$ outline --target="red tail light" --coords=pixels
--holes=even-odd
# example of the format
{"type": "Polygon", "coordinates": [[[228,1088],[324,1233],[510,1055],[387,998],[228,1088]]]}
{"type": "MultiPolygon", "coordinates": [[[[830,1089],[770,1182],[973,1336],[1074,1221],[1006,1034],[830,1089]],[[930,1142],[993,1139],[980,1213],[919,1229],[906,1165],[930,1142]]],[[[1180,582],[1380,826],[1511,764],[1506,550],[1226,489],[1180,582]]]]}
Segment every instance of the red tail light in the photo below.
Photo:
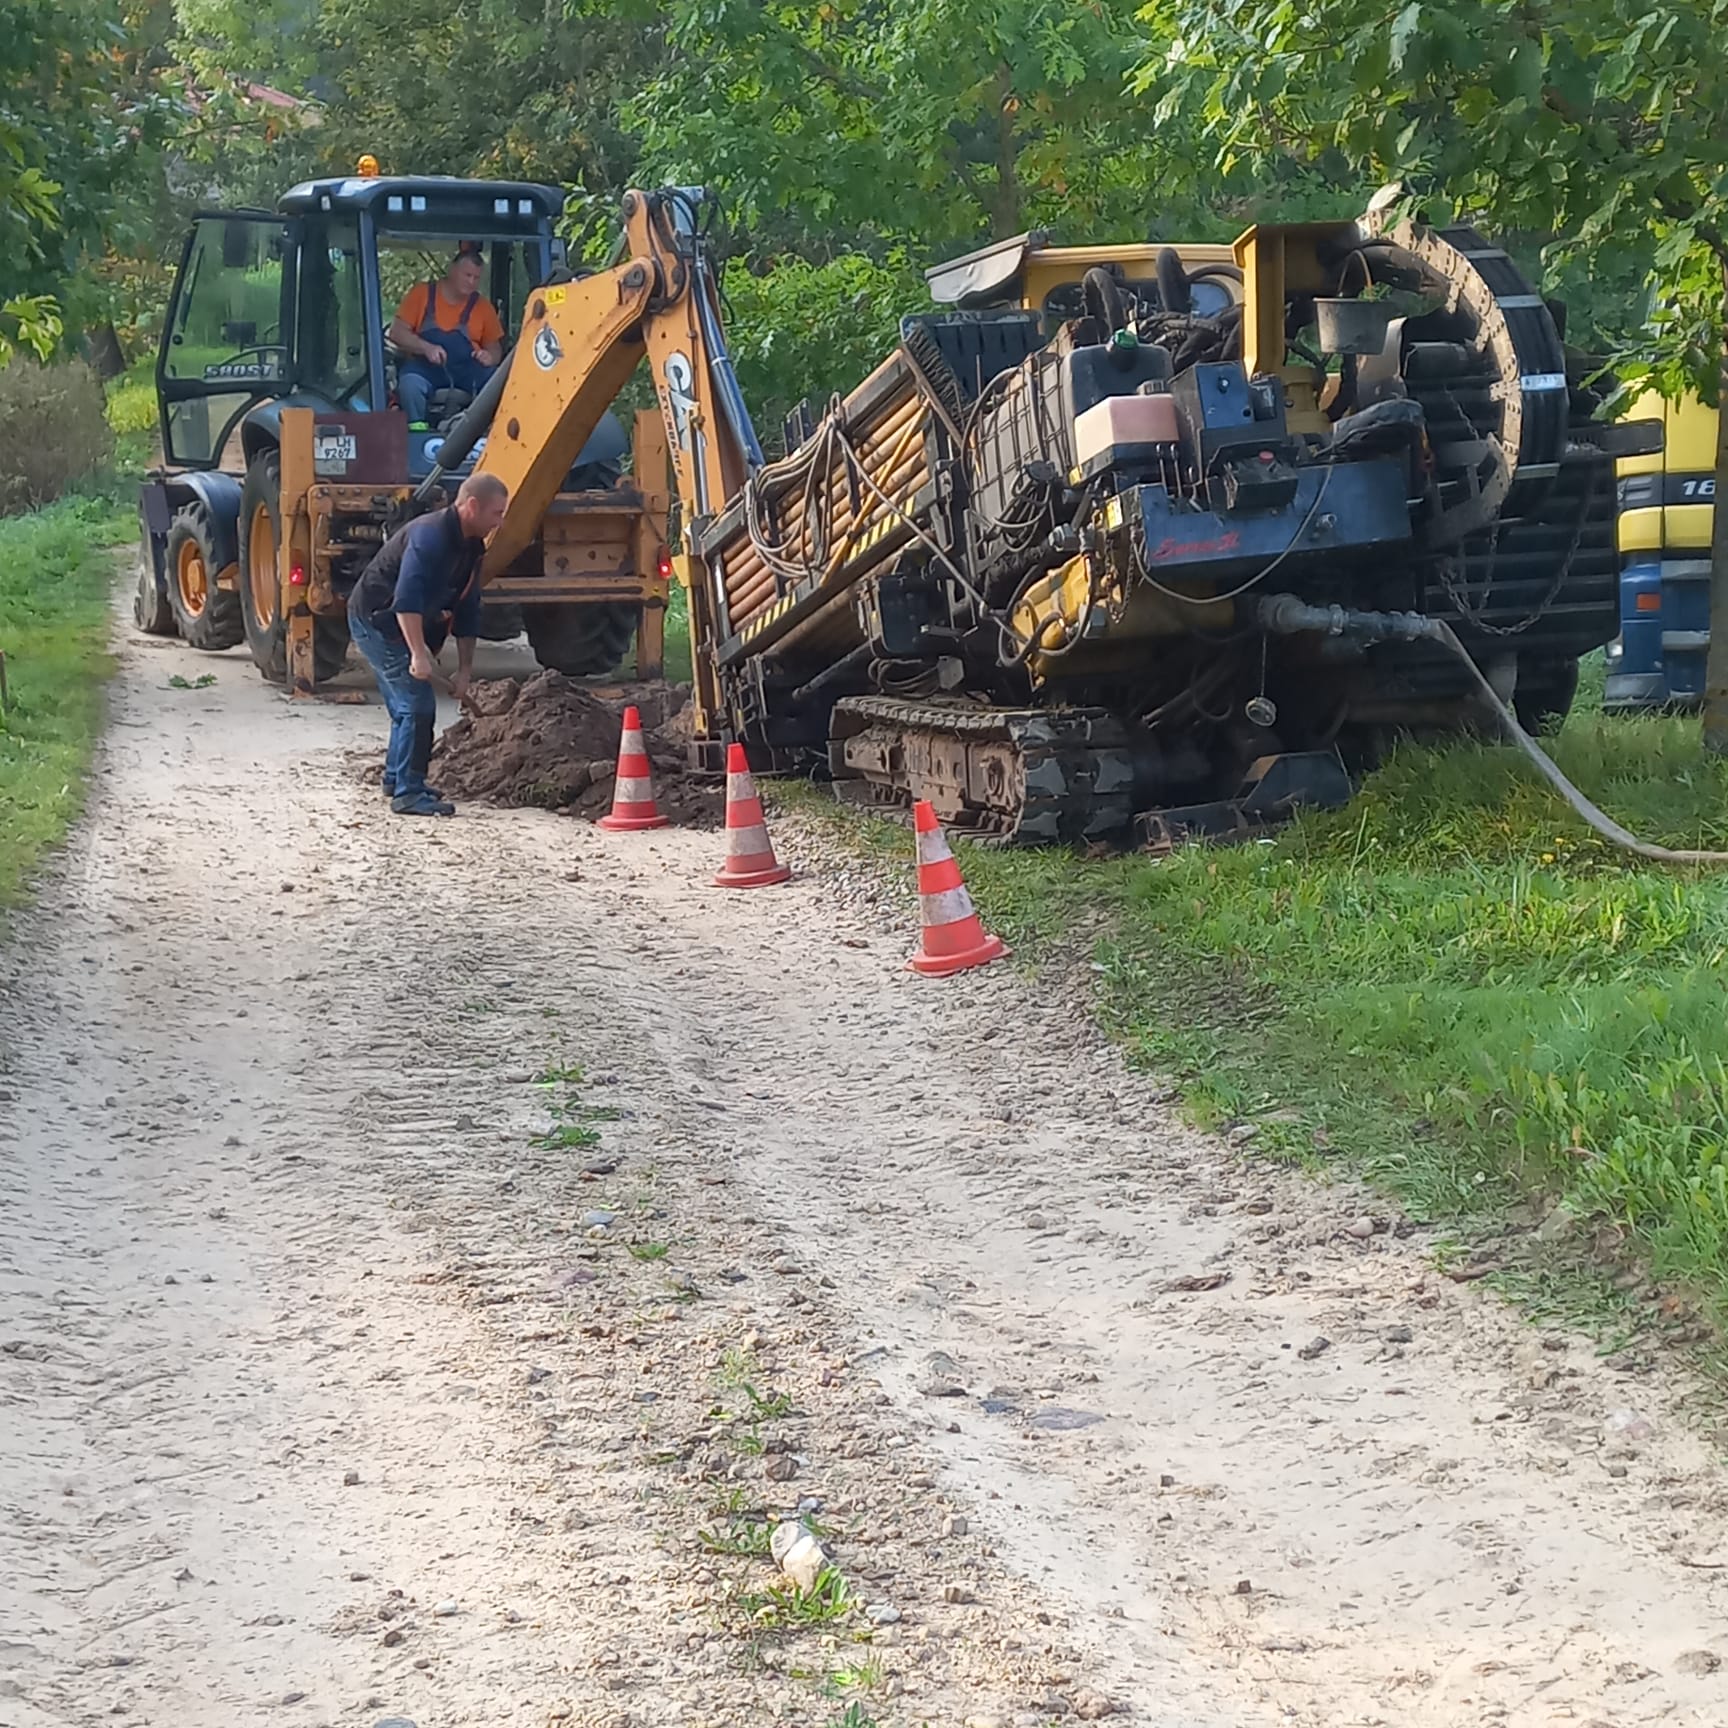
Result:
{"type": "Polygon", "coordinates": [[[305,567],[300,564],[295,564],[290,567],[289,580],[291,586],[304,586],[308,582],[305,567]]]}
{"type": "Polygon", "coordinates": [[[666,548],[661,548],[657,561],[658,576],[662,580],[670,580],[673,569],[672,557],[666,548]]]}

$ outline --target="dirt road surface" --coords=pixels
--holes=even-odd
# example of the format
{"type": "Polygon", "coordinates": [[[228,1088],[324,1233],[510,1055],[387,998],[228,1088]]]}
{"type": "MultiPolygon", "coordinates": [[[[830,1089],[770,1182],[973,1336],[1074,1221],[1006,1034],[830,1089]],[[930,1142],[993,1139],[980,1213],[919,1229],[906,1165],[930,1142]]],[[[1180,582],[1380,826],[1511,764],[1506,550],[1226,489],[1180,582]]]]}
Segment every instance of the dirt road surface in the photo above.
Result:
{"type": "Polygon", "coordinates": [[[354,763],[382,734],[377,708],[285,706],[237,656],[215,659],[128,639],[89,816],[0,961],[0,1713],[7,1727],[547,1723],[733,1728],[763,1722],[1022,1727],[1105,1716],[1170,1728],[1719,1727],[1728,1717],[1724,1474],[1653,1383],[1435,1273],[1427,1246],[1362,1193],[1280,1173],[1178,1124],[1091,1031],[1070,990],[999,967],[943,983],[907,975],[903,896],[782,822],[794,883],[752,895],[712,890],[713,835],[614,836],[544,813],[470,810],[441,825],[393,820],[354,763]],[[831,1608],[775,1593],[761,1519],[804,1505],[846,1582],[831,1608]]]}

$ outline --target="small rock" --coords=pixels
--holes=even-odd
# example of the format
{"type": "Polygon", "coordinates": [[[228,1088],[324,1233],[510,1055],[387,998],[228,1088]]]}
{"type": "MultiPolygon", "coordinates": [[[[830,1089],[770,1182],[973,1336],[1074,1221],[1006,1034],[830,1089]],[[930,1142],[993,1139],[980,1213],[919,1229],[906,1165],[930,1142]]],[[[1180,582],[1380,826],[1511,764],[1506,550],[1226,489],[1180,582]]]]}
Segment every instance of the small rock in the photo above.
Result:
{"type": "Polygon", "coordinates": [[[240,1137],[236,1134],[230,1134],[225,1137],[224,1144],[225,1148],[236,1148],[240,1146],[241,1142],[240,1137]]]}
{"type": "Polygon", "coordinates": [[[1174,1475],[1167,1473],[1160,1474],[1159,1482],[1160,1488],[1171,1488],[1175,1486],[1177,1481],[1174,1475]]]}
{"type": "Polygon", "coordinates": [[[584,1213],[582,1217],[582,1226],[586,1229],[608,1229],[615,1222],[616,1214],[612,1211],[601,1209],[594,1209],[584,1213]]]}
{"type": "Polygon", "coordinates": [[[513,1068],[505,1071],[503,1077],[507,1083],[520,1084],[530,1083],[533,1079],[533,1072],[524,1068],[513,1068]]]}
{"type": "Polygon", "coordinates": [[[1344,1227],[1344,1233],[1357,1240],[1368,1240],[1375,1234],[1374,1220],[1370,1217],[1363,1216],[1352,1221],[1344,1227]]]}
{"type": "Polygon", "coordinates": [[[165,1286],[176,1286],[179,1281],[173,1274],[164,1276],[163,1282],[165,1286]]]}
{"type": "Polygon", "coordinates": [[[601,1177],[615,1173],[618,1168],[618,1161],[614,1159],[598,1159],[584,1164],[581,1170],[582,1175],[588,1177],[601,1177]]]}
{"type": "Polygon", "coordinates": [[[1385,1342],[1392,1344],[1407,1344],[1412,1342],[1414,1338],[1414,1333],[1412,1328],[1406,1325],[1394,1325],[1384,1329],[1382,1336],[1385,1342]]]}
{"type": "Polygon", "coordinates": [[[1083,1688],[1072,1696],[1071,1703],[1075,1716],[1084,1721],[1098,1720],[1117,1714],[1119,1707],[1115,1701],[1091,1688],[1083,1688]]]}
{"type": "Polygon", "coordinates": [[[432,1611],[434,1616],[443,1618],[454,1617],[459,1613],[459,1604],[453,1600],[444,1600],[436,1604],[432,1611]]]}
{"type": "Polygon", "coordinates": [[[293,1690],[284,1694],[280,1699],[280,1703],[285,1706],[294,1705],[304,1700],[308,1694],[301,1690],[293,1690]]]}
{"type": "Polygon", "coordinates": [[[535,1365],[529,1368],[527,1375],[527,1382],[530,1386],[539,1384],[550,1378],[552,1371],[544,1366],[535,1365]]]}
{"type": "Polygon", "coordinates": [[[763,1475],[768,1481],[782,1482],[791,1480],[796,1476],[798,1467],[795,1458],[789,1453],[781,1453],[768,1457],[763,1468],[763,1475]]]}
{"type": "Polygon", "coordinates": [[[1043,1214],[1036,1212],[1032,1212],[1027,1215],[1025,1222],[1028,1229],[1036,1231],[1041,1231],[1047,1228],[1047,1220],[1043,1214]]]}
{"type": "Polygon", "coordinates": [[[801,1522],[789,1520],[779,1524],[772,1533],[770,1541],[770,1555],[786,1577],[800,1589],[807,1592],[813,1589],[822,1573],[830,1563],[829,1555],[810,1530],[801,1522]]]}
{"type": "Polygon", "coordinates": [[[1323,1354],[1331,1348],[1331,1341],[1323,1336],[1318,1336],[1307,1344],[1301,1347],[1297,1353],[1302,1360],[1314,1360],[1323,1354]]]}
{"type": "Polygon", "coordinates": [[[459,1114],[454,1123],[454,1130],[471,1132],[476,1130],[478,1125],[476,1120],[471,1114],[459,1114]]]}
{"type": "Polygon", "coordinates": [[[1225,1135],[1227,1143],[1234,1146],[1243,1145],[1255,1138],[1260,1132],[1258,1125],[1250,1123],[1239,1123],[1230,1128],[1225,1135]]]}
{"type": "Polygon", "coordinates": [[[955,1583],[944,1586],[943,1597],[945,1602],[958,1605],[966,1605],[975,1603],[977,1599],[973,1590],[966,1585],[955,1583]]]}
{"type": "Polygon", "coordinates": [[[392,1648],[401,1644],[404,1638],[404,1634],[401,1628],[393,1626],[386,1630],[380,1641],[383,1647],[392,1648]]]}
{"type": "Polygon", "coordinates": [[[1245,1578],[1238,1581],[1234,1587],[1234,1593],[1243,1596],[1252,1595],[1253,1587],[1251,1581],[1245,1578]]]}
{"type": "Polygon", "coordinates": [[[343,1480],[344,1487],[358,1485],[361,1480],[360,1473],[354,1469],[350,1469],[345,1472],[343,1480]]]}
{"type": "Polygon", "coordinates": [[[942,1525],[942,1533],[944,1537],[952,1538],[965,1535],[968,1530],[968,1521],[965,1516],[957,1514],[950,1514],[944,1518],[942,1525]]]}
{"type": "Polygon", "coordinates": [[[902,1620],[901,1611],[892,1605],[884,1602],[865,1606],[864,1615],[874,1626],[884,1627],[896,1625],[902,1620]]]}
{"type": "Polygon", "coordinates": [[[1716,1672],[1722,1665],[1722,1659],[1715,1652],[1705,1649],[1696,1649],[1684,1652],[1676,1658],[1674,1665],[1676,1672],[1693,1677],[1702,1677],[1716,1672]]]}

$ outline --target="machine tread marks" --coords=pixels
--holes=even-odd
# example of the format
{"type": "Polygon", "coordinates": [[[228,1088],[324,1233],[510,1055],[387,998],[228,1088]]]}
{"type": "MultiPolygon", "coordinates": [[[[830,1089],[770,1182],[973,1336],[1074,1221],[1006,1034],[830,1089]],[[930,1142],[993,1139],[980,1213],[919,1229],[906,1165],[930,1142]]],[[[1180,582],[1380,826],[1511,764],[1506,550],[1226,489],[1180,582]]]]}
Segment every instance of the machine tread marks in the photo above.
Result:
{"type": "MultiPolygon", "coordinates": [[[[286,629],[279,603],[276,572],[276,552],[280,531],[280,457],[274,448],[256,454],[248,468],[242,487],[239,526],[239,611],[249,651],[262,676],[275,684],[287,683],[286,629]]],[[[314,633],[315,675],[321,684],[342,672],[350,643],[344,620],[317,618],[314,633]]]]}
{"type": "Polygon", "coordinates": [[[179,635],[193,649],[209,652],[223,651],[238,644],[244,637],[238,594],[216,587],[222,560],[210,511],[200,499],[182,505],[171,522],[165,545],[166,599],[179,635]]]}
{"type": "Polygon", "coordinates": [[[613,671],[623,658],[637,625],[637,609],[627,604],[597,603],[589,604],[527,605],[522,608],[525,629],[539,666],[573,677],[592,676],[613,671]]]}
{"type": "Polygon", "coordinates": [[[1015,709],[862,696],[837,701],[830,725],[830,760],[838,782],[863,780],[875,802],[905,806],[928,789],[913,786],[904,771],[908,742],[945,740],[965,747],[1007,745],[1014,772],[994,778],[993,797],[942,813],[946,824],[978,841],[1000,845],[1078,843],[1119,834],[1130,826],[1134,812],[1133,772],[1126,734],[1118,720],[1099,708],[1015,709]],[[883,779],[843,765],[844,740],[878,727],[893,737],[899,772],[883,779]]]}

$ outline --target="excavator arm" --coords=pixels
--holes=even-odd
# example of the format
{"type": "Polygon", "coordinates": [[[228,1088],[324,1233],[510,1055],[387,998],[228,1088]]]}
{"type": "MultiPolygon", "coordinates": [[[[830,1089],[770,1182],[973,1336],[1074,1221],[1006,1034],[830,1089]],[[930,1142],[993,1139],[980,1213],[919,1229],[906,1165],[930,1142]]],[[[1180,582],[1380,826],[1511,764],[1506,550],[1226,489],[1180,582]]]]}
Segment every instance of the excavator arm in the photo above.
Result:
{"type": "MultiPolygon", "coordinates": [[[[575,459],[640,363],[646,358],[664,421],[685,529],[719,509],[763,460],[725,349],[717,289],[698,226],[707,200],[700,188],[630,193],[623,199],[625,257],[607,271],[534,290],[475,472],[497,475],[510,489],[508,512],[489,545],[482,575],[488,579],[504,570],[532,544],[575,459]]],[[[680,579],[690,588],[693,642],[709,643],[707,583],[680,560],[680,579]]],[[[703,661],[696,667],[699,722],[716,710],[719,695],[712,666],[703,661]]]]}

